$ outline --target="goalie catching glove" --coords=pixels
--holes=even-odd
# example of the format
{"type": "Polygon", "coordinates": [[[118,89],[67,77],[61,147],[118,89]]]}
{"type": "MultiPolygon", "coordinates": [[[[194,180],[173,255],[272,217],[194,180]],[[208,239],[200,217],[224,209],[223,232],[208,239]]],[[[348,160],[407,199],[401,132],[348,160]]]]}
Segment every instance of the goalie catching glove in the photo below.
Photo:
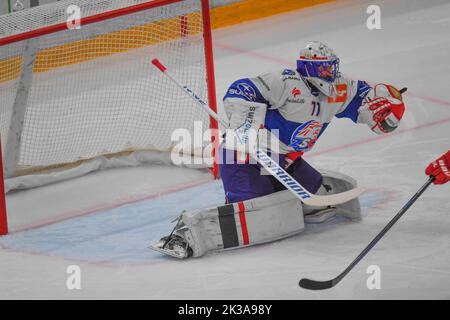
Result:
{"type": "Polygon", "coordinates": [[[372,130],[373,131],[378,134],[384,134],[392,132],[398,127],[399,123],[403,116],[405,109],[403,101],[402,94],[406,89],[400,91],[391,85],[377,84],[367,95],[363,104],[360,108],[358,122],[362,122],[367,123],[372,130]]]}

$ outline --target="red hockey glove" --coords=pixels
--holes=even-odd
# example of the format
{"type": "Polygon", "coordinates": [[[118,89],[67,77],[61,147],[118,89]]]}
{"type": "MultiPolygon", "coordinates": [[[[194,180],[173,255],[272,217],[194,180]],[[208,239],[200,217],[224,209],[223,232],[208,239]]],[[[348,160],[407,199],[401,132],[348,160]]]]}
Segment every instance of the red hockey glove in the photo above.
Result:
{"type": "Polygon", "coordinates": [[[447,183],[450,179],[450,149],[448,152],[433,162],[429,164],[425,171],[426,174],[430,176],[434,176],[435,177],[434,184],[443,184],[447,183]]]}
{"type": "Polygon", "coordinates": [[[405,109],[401,93],[393,86],[382,84],[377,84],[368,98],[360,109],[360,114],[362,121],[367,123],[372,130],[378,134],[385,134],[393,131],[398,127],[399,123],[403,116],[405,109]]]}

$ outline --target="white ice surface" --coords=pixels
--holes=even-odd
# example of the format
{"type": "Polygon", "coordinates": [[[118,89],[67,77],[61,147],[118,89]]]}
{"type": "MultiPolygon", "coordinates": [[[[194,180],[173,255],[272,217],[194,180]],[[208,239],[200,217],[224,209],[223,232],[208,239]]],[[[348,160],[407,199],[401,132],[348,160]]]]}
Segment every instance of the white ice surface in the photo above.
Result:
{"type": "Polygon", "coordinates": [[[363,125],[355,125],[349,120],[335,119],[307,159],[312,165],[348,173],[369,190],[362,198],[364,220],[357,223],[342,221],[308,227],[305,233],[279,242],[182,261],[162,257],[145,247],[170,230],[170,222],[181,210],[221,203],[223,199],[221,183],[210,179],[205,171],[161,166],[150,166],[103,171],[70,181],[8,195],[7,202],[12,234],[0,240],[0,298],[122,298],[167,299],[178,298],[271,299],[338,299],[425,298],[450,299],[450,186],[431,186],[367,257],[336,288],[321,292],[311,292],[300,289],[297,284],[301,277],[327,279],[338,274],[383,227],[426,180],[423,170],[428,163],[450,148],[450,4],[446,1],[399,0],[378,2],[382,9],[382,30],[370,31],[365,27],[366,9],[371,1],[342,1],[214,31],[216,73],[218,97],[222,97],[228,85],[237,78],[252,76],[266,70],[293,66],[298,50],[309,39],[319,39],[332,46],[342,58],[341,70],[347,74],[374,83],[381,81],[409,87],[409,93],[406,97],[407,112],[401,126],[395,134],[380,138],[363,125]],[[82,272],[82,290],[66,289],[67,266],[78,264],[82,272]],[[381,290],[367,290],[367,267],[375,264],[381,268],[381,290]],[[64,220],[54,224],[46,224],[55,220],[64,220]]]}

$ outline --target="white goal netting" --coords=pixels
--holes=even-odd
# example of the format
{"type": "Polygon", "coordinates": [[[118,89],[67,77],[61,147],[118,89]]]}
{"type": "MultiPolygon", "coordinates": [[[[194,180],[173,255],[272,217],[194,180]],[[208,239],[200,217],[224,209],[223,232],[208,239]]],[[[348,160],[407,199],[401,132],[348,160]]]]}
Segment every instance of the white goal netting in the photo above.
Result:
{"type": "MultiPolygon", "coordinates": [[[[151,60],[156,57],[166,64],[176,76],[206,99],[208,95],[201,0],[185,0],[81,26],[79,30],[64,30],[0,46],[0,131],[3,149],[6,168],[14,168],[13,172],[6,173],[11,177],[64,167],[77,167],[83,162],[100,157],[112,158],[138,151],[170,151],[175,143],[171,141],[171,134],[175,129],[186,128],[192,133],[195,121],[202,121],[204,131],[209,127],[209,117],[152,66],[151,60]],[[20,116],[20,110],[24,112],[23,123],[13,124],[20,116]],[[10,155],[15,152],[16,158],[10,155]]],[[[44,27],[67,22],[67,5],[76,4],[81,8],[82,18],[150,1],[122,0],[70,0],[42,6],[0,17],[0,40],[44,27]]]]}

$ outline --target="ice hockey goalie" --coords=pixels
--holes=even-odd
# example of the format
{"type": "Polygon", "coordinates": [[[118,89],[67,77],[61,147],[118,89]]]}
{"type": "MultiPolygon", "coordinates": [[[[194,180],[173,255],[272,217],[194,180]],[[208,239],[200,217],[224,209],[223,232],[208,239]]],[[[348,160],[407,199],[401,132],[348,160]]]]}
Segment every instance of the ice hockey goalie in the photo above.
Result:
{"type": "Polygon", "coordinates": [[[296,70],[286,69],[236,81],[229,88],[224,98],[224,108],[229,121],[229,129],[220,149],[219,169],[225,192],[225,205],[217,207],[184,212],[179,217],[172,233],[150,247],[155,250],[178,258],[199,257],[210,251],[233,249],[278,240],[302,232],[305,222],[319,223],[337,216],[343,216],[353,219],[360,219],[360,206],[357,198],[343,204],[329,207],[311,207],[301,203],[273,177],[264,172],[257,163],[252,163],[246,152],[252,148],[249,144],[251,132],[256,132],[257,140],[286,171],[312,194],[322,195],[340,193],[356,187],[356,180],[340,173],[315,169],[301,156],[312,149],[334,117],[351,119],[355,123],[367,124],[376,134],[388,134],[398,127],[405,110],[402,94],[405,89],[397,90],[394,86],[385,84],[370,85],[364,81],[351,80],[339,72],[340,61],[334,51],[319,41],[309,42],[300,52],[296,70]],[[277,138],[276,148],[261,137],[268,134],[277,138]]]}

